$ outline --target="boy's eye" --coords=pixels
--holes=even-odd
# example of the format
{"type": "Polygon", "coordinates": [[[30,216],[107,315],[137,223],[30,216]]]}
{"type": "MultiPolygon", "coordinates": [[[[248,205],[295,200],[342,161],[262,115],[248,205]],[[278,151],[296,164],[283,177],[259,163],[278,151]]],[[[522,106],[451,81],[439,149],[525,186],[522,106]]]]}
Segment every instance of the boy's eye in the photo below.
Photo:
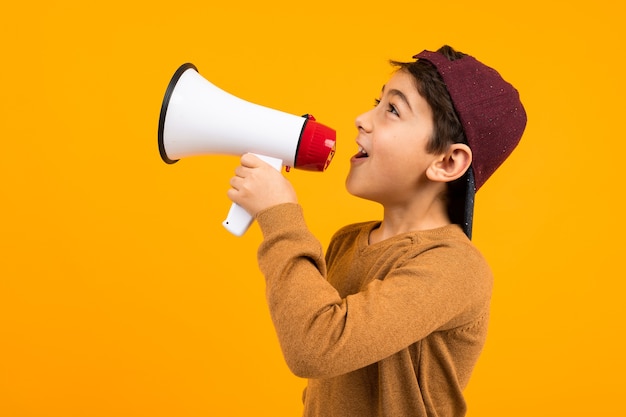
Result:
{"type": "MultiPolygon", "coordinates": [[[[397,116],[399,115],[397,108],[392,104],[390,103],[388,107],[387,111],[397,116]]],[[[379,99],[375,99],[374,102],[374,107],[377,107],[381,102],[381,100],[379,99]]]]}

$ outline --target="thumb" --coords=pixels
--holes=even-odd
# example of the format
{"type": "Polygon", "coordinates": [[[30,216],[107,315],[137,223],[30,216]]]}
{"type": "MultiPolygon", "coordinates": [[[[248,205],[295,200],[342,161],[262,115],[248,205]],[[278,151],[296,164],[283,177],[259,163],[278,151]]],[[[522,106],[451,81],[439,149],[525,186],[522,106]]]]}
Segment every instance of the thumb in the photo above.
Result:
{"type": "Polygon", "coordinates": [[[253,153],[247,153],[243,155],[242,156],[240,160],[241,165],[248,168],[256,168],[260,167],[263,163],[263,161],[253,153]]]}

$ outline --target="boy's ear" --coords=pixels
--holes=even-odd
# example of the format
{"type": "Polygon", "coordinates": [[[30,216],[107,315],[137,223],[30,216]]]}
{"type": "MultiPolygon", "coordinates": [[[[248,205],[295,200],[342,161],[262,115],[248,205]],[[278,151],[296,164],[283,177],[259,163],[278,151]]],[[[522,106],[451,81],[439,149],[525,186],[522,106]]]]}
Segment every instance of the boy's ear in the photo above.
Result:
{"type": "Polygon", "coordinates": [[[426,172],[427,177],[432,181],[441,182],[450,182],[459,178],[465,173],[470,166],[472,161],[472,152],[467,144],[457,143],[450,146],[446,152],[439,155],[428,168],[426,172]]]}

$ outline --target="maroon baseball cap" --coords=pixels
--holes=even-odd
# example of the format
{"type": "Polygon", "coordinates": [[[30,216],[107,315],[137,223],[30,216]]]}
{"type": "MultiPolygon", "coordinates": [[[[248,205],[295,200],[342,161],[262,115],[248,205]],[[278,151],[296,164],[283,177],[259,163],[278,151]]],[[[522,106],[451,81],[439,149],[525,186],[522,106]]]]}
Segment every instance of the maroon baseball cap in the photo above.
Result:
{"type": "Polygon", "coordinates": [[[473,217],[474,195],[511,153],[520,141],[527,122],[527,116],[516,89],[502,78],[498,72],[468,55],[452,61],[439,52],[423,51],[412,58],[423,59],[434,65],[445,83],[462,126],[469,146],[472,151],[473,161],[465,176],[467,182],[464,206],[464,224],[460,225],[471,239],[473,217]]]}

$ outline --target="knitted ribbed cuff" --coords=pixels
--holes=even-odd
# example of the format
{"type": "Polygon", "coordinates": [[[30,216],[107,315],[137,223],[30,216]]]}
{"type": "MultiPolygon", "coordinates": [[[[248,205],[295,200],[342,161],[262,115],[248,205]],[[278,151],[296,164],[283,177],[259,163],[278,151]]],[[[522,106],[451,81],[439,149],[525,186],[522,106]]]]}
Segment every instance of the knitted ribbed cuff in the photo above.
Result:
{"type": "Polygon", "coordinates": [[[256,220],[259,225],[264,236],[281,232],[289,229],[293,230],[301,227],[306,229],[306,225],[304,219],[302,207],[296,203],[283,203],[263,210],[256,215],[256,220]]]}

